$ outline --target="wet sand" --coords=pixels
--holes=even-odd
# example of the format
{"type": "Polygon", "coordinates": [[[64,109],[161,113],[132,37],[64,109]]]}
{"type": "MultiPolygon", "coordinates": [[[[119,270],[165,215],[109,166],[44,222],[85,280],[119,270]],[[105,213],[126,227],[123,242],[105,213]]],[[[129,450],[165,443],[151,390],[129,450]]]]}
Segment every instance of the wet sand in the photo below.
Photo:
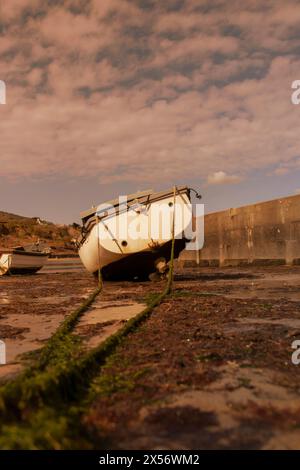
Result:
{"type": "MultiPolygon", "coordinates": [[[[160,449],[300,448],[300,366],[291,364],[292,342],[300,337],[300,267],[206,269],[178,271],[175,276],[173,295],[154,311],[151,317],[124,341],[95,382],[96,397],[81,421],[95,448],[145,449],[150,448],[160,449]]],[[[10,374],[17,373],[27,361],[22,353],[40,348],[65,317],[95,289],[95,280],[79,266],[65,269],[53,263],[50,271],[33,276],[0,277],[0,338],[6,342],[9,365],[0,366],[0,377],[7,379],[10,374]]],[[[122,326],[127,320],[141,311],[149,295],[162,290],[164,283],[121,283],[105,283],[103,293],[79,322],[75,331],[82,339],[85,348],[94,347],[122,326]]]]}
{"type": "Polygon", "coordinates": [[[278,268],[207,270],[193,271],[177,274],[175,284],[176,290],[172,296],[156,309],[150,319],[137,331],[129,337],[94,384],[98,395],[83,420],[86,431],[90,434],[94,447],[128,449],[300,449],[300,366],[291,364],[292,342],[300,337],[300,268],[278,268]]]}
{"type": "MultiPolygon", "coordinates": [[[[0,365],[0,381],[7,380],[13,377],[23,369],[26,365],[28,354],[41,348],[55,331],[66,316],[78,307],[96,288],[96,280],[84,270],[77,260],[51,260],[48,266],[35,275],[31,276],[0,277],[0,339],[6,343],[6,365],[0,365]]],[[[143,302],[134,302],[133,286],[126,283],[120,288],[115,284],[110,287],[106,286],[105,291],[96,300],[79,322],[74,331],[81,339],[85,350],[97,346],[109,336],[117,331],[128,320],[140,312],[145,306],[143,302]],[[118,300],[118,295],[129,298],[118,300]]]]}
{"type": "Polygon", "coordinates": [[[26,353],[39,349],[54,332],[65,317],[69,313],[85,299],[94,288],[91,278],[83,270],[77,273],[45,274],[38,274],[31,276],[9,276],[0,278],[0,339],[6,343],[6,355],[7,365],[0,365],[0,380],[19,371],[26,362],[26,353]]]}

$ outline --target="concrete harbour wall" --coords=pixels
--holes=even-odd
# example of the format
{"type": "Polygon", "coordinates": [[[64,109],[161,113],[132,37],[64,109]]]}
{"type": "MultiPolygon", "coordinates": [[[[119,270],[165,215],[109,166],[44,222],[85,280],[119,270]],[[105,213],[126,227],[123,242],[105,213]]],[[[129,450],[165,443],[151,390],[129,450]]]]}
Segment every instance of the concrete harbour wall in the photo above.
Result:
{"type": "MultiPolygon", "coordinates": [[[[200,266],[229,266],[251,264],[300,264],[300,195],[288,197],[241,207],[228,209],[224,211],[207,214],[205,218],[205,237],[204,246],[200,253],[200,266]]],[[[180,264],[188,265],[196,264],[196,252],[185,250],[180,257],[180,264]]]]}

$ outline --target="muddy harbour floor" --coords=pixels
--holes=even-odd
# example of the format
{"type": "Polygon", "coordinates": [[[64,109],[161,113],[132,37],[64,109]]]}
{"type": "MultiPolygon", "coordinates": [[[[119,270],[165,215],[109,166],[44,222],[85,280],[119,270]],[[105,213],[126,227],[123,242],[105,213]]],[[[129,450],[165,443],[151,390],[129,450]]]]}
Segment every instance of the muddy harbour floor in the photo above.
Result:
{"type": "MultiPolygon", "coordinates": [[[[100,449],[300,449],[300,367],[292,363],[292,342],[300,338],[300,267],[281,267],[183,269],[176,272],[173,293],[156,308],[150,317],[125,339],[111,356],[95,382],[95,397],[81,417],[81,425],[89,439],[90,447],[100,449]]],[[[0,279],[0,339],[6,343],[7,364],[0,366],[0,381],[9,382],[26,366],[29,353],[42,347],[64,318],[95,289],[95,279],[75,264],[55,268],[54,264],[35,276],[4,277],[0,279]]],[[[115,332],[148,303],[154,293],[162,290],[165,281],[153,283],[105,283],[103,292],[78,323],[75,330],[86,350],[92,348],[115,332]]]]}

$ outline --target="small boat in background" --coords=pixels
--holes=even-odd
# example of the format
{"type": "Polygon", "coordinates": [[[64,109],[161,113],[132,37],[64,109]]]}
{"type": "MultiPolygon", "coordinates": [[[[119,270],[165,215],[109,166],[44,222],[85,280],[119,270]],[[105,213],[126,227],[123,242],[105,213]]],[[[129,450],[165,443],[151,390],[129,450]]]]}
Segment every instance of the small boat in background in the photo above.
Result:
{"type": "Polygon", "coordinates": [[[40,270],[47,262],[50,253],[50,249],[48,248],[41,249],[38,243],[35,245],[21,246],[13,248],[12,250],[0,250],[0,275],[11,274],[33,274],[40,270]]]}

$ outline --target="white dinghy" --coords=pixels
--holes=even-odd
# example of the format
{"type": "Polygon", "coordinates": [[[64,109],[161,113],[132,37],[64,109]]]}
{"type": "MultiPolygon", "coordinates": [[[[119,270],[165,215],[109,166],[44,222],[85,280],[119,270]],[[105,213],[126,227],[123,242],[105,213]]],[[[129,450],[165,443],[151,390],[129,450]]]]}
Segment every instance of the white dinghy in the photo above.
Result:
{"type": "Polygon", "coordinates": [[[31,245],[24,247],[17,247],[7,251],[4,249],[0,251],[0,275],[11,274],[33,274],[40,270],[43,266],[47,263],[49,255],[49,250],[40,250],[36,245],[31,245]]]}

